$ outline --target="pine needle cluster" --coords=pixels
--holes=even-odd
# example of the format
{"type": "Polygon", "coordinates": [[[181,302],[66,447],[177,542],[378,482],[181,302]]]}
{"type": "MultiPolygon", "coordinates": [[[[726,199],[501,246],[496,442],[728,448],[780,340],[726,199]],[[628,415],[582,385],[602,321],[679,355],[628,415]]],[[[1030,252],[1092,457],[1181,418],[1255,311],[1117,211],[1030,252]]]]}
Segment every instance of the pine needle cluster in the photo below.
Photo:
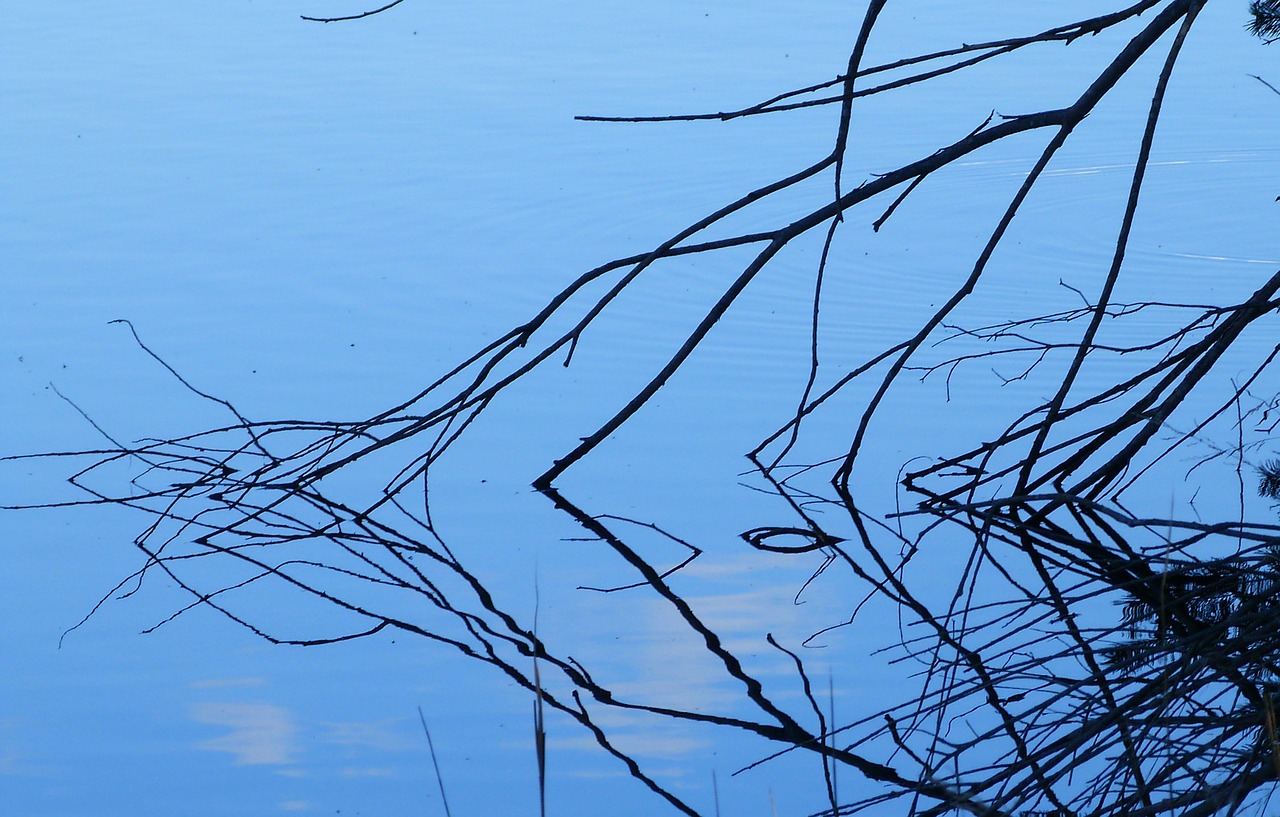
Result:
{"type": "Polygon", "coordinates": [[[1253,0],[1250,5],[1250,13],[1252,18],[1248,25],[1250,32],[1266,40],[1270,41],[1280,38],[1280,0],[1253,0]]]}
{"type": "Polygon", "coordinates": [[[1273,499],[1280,499],[1280,459],[1271,459],[1259,466],[1259,482],[1258,491],[1261,496],[1273,499]]]}

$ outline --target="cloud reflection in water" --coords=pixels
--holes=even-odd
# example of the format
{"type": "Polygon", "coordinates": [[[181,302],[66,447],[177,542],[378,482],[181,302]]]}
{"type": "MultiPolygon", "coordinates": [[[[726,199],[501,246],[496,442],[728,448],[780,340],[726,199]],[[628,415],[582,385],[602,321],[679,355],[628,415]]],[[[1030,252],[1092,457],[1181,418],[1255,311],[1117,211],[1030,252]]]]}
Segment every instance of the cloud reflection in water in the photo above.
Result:
{"type": "Polygon", "coordinates": [[[234,755],[236,765],[288,765],[293,763],[297,750],[295,739],[296,729],[290,712],[282,707],[261,703],[204,703],[194,707],[192,717],[199,722],[231,729],[228,734],[202,742],[197,746],[203,750],[229,752],[234,755]]]}

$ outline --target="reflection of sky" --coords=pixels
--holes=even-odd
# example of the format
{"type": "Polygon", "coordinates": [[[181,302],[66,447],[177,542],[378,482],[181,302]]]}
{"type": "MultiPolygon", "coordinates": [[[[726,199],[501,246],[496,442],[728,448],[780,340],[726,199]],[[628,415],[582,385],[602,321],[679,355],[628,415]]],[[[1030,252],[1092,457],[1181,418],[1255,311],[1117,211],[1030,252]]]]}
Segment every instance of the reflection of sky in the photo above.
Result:
{"type": "MultiPolygon", "coordinates": [[[[191,717],[195,722],[220,728],[225,734],[200,742],[197,747],[203,750],[229,753],[237,765],[297,766],[305,749],[294,714],[287,707],[261,702],[198,703],[192,707],[191,717]]],[[[329,722],[312,724],[310,747],[333,747],[343,756],[372,757],[375,753],[386,754],[421,750],[420,743],[405,735],[405,722],[383,721],[379,722],[329,722]]],[[[402,771],[394,767],[343,766],[336,771],[343,777],[395,777],[402,771]]]]}
{"type": "Polygon", "coordinates": [[[196,722],[226,728],[228,734],[201,742],[198,747],[205,750],[231,753],[237,765],[269,765],[286,766],[291,764],[297,751],[296,728],[288,711],[278,706],[259,703],[198,704],[191,715],[196,722]]]}
{"type": "MultiPolygon", "coordinates": [[[[233,397],[252,415],[348,415],[382,408],[536,305],[559,284],[594,263],[655,241],[743,188],[794,168],[827,145],[826,118],[665,129],[573,124],[572,114],[684,111],[729,106],[827,77],[841,66],[855,11],[833,2],[798,16],[775,4],[642,4],[626,10],[583,4],[450,6],[410,0],[386,18],[345,26],[306,26],[295,17],[312,5],[25,4],[9,10],[1,53],[0,304],[0,451],[97,445],[96,433],[45,387],[50,381],[121,439],[186,431],[222,419],[183,395],[109,320],[131,318],[145,339],[200,386],[233,397]]],[[[499,678],[405,639],[310,650],[272,649],[197,611],[147,637],[137,637],[183,600],[161,581],[130,601],[112,603],[57,650],[59,636],[139,562],[128,544],[140,520],[106,512],[0,516],[0,645],[0,802],[24,815],[256,815],[282,812],[398,814],[438,807],[416,706],[430,721],[455,814],[528,813],[534,808],[529,703],[499,678]]],[[[634,516],[659,511],[709,550],[677,580],[698,611],[789,704],[800,694],[787,659],[762,640],[766,629],[794,650],[807,633],[842,621],[848,581],[833,574],[792,604],[812,565],[780,569],[734,552],[733,534],[761,521],[734,481],[741,451],[794,403],[798,381],[764,391],[754,378],[802,360],[805,300],[781,273],[743,299],[743,320],[713,337],[695,379],[673,380],[670,400],[637,419],[636,430],[668,423],[682,434],[656,443],[625,432],[599,468],[628,467],[611,479],[581,480],[591,498],[634,516]],[[707,421],[688,409],[712,382],[739,408],[707,421]],[[644,469],[658,453],[673,458],[662,486],[644,469]],[[692,438],[716,455],[687,463],[692,438]]],[[[1173,156],[1153,170],[1154,225],[1185,222],[1191,207],[1202,231],[1135,245],[1134,263],[1191,287],[1238,285],[1251,262],[1275,257],[1270,230],[1240,226],[1241,210],[1212,198],[1224,182],[1249,202],[1274,199],[1275,102],[1247,73],[1266,73],[1275,56],[1240,35],[1237,8],[1208,9],[1174,93],[1197,114],[1172,120],[1160,148],[1173,156]],[[1204,140],[1207,119],[1224,153],[1204,140]]],[[[883,299],[831,280],[833,357],[883,336],[924,285],[945,284],[954,270],[908,226],[932,220],[940,242],[973,241],[973,201],[993,201],[1024,157],[983,159],[915,194],[859,269],[883,299]]],[[[659,602],[626,598],[627,620],[581,619],[584,641],[624,629],[621,650],[596,645],[598,660],[626,694],[694,709],[731,707],[739,692],[659,602]]],[[[1031,203],[1030,215],[1061,228],[1018,243],[994,297],[1015,303],[1037,291],[1019,273],[1052,257],[1045,279],[1090,275],[1089,239],[1130,155],[1114,156],[1120,105],[1090,120],[1101,157],[1070,155],[1052,179],[1090,198],[1031,203]]],[[[700,263],[671,276],[682,288],[638,293],[616,325],[621,349],[594,357],[585,346],[567,389],[594,375],[617,387],[626,364],[657,359],[724,272],[700,263]]],[[[698,729],[602,712],[623,747],[654,759],[659,775],[698,792],[756,756],[698,729]]],[[[563,813],[601,813],[581,806],[625,790],[640,815],[652,805],[582,733],[552,717],[552,772],[563,813]]],[[[910,115],[886,149],[911,156],[996,103],[957,97],[926,106],[886,104],[885,117],[910,115]]],[[[574,422],[599,415],[598,404],[528,406],[556,439],[508,454],[513,468],[582,432],[574,422]]],[[[445,516],[503,524],[521,566],[538,550],[513,499],[504,521],[465,503],[445,516]]],[[[920,31],[901,18],[885,23],[941,46],[976,37],[970,16],[920,31]]],[[[3,496],[46,496],[56,475],[25,468],[0,474],[3,496]]],[[[1023,72],[999,87],[1007,111],[1037,97],[1037,75],[1023,72]]],[[[545,621],[574,626],[576,611],[609,607],[570,596],[545,621]]],[[[840,703],[864,694],[868,678],[849,671],[834,682],[840,703]]],[[[869,646],[844,631],[805,657],[869,646]]],[[[901,458],[907,443],[891,434],[874,444],[901,458]]],[[[786,259],[780,271],[809,269],[813,254],[786,259]]],[[[599,572],[617,580],[621,569],[601,556],[599,572]]],[[[742,813],[767,813],[764,791],[742,813]]],[[[923,447],[952,429],[924,429],[923,447]]]]}

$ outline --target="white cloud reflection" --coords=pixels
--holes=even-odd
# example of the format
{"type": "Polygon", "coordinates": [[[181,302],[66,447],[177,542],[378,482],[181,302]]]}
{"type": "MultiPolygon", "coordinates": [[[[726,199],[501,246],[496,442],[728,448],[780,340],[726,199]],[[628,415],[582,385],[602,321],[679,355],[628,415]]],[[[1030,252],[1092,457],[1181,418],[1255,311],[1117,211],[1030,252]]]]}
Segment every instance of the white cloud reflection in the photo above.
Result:
{"type": "Polygon", "coordinates": [[[265,685],[266,679],[262,677],[241,677],[237,678],[207,679],[194,682],[190,685],[193,689],[212,689],[258,687],[265,685]]]}
{"type": "Polygon", "coordinates": [[[263,703],[206,703],[194,706],[193,717],[197,722],[229,728],[230,732],[220,737],[200,742],[197,747],[204,750],[228,752],[234,756],[236,765],[289,765],[297,751],[295,740],[296,729],[289,711],[281,707],[263,703]]]}
{"type": "MultiPolygon", "coordinates": [[[[821,558],[785,560],[754,553],[705,554],[669,580],[701,621],[740,662],[747,673],[764,683],[767,697],[804,717],[811,711],[793,657],[768,643],[768,635],[802,659],[818,699],[826,701],[832,662],[841,660],[846,651],[815,649],[805,645],[806,637],[847,620],[851,607],[849,578],[833,570],[810,582],[821,558]]],[[[623,700],[647,705],[752,719],[761,716],[744,697],[744,688],[668,601],[650,596],[616,594],[592,616],[583,616],[588,643],[609,645],[586,659],[597,677],[623,700]]],[[[592,706],[590,714],[622,752],[647,760],[652,772],[672,780],[687,764],[712,755],[721,744],[723,732],[693,723],[670,721],[631,711],[592,706]],[[679,764],[664,772],[654,771],[670,763],[679,764]]],[[[548,743],[557,750],[589,753],[601,751],[590,735],[552,735],[548,743]]],[[[835,673],[834,697],[838,703],[856,680],[859,668],[839,664],[835,673]]],[[[819,639],[817,646],[841,642],[842,631],[819,639]]]]}
{"type": "MultiPolygon", "coordinates": [[[[705,754],[712,746],[711,741],[695,738],[679,725],[672,726],[659,730],[639,718],[634,718],[625,727],[614,732],[610,737],[611,743],[625,754],[637,757],[677,760],[705,754]]],[[[596,740],[591,735],[577,735],[572,737],[548,738],[548,749],[596,753],[602,750],[596,740]]],[[[626,776],[625,772],[616,769],[617,776],[626,776]]]]}
{"type": "Polygon", "coordinates": [[[377,778],[394,778],[399,776],[398,770],[391,768],[386,768],[368,767],[364,768],[350,767],[345,767],[339,770],[339,775],[346,779],[377,778]]]}
{"type": "Polygon", "coordinates": [[[425,745],[423,741],[416,740],[404,730],[405,719],[385,719],[378,721],[346,722],[330,722],[322,724],[323,732],[319,739],[327,744],[341,746],[371,749],[384,752],[396,752],[413,750],[425,745]]]}
{"type": "Polygon", "coordinates": [[[307,801],[297,800],[291,800],[281,803],[281,810],[289,812],[311,811],[315,809],[315,805],[307,801]]]}

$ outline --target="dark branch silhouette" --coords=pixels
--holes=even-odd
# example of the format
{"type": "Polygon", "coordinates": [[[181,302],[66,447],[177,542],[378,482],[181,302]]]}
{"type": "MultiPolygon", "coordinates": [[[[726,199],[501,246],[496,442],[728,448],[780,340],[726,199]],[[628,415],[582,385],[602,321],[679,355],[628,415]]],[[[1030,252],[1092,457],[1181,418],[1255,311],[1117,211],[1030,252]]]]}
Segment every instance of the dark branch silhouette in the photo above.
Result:
{"type": "MultiPolygon", "coordinates": [[[[227,425],[176,438],[42,456],[80,463],[70,482],[86,495],[64,504],[129,506],[150,516],[135,542],[145,561],[110,597],[158,572],[191,596],[169,621],[197,608],[212,610],[272,643],[318,645],[396,630],[436,642],[502,672],[544,707],[576,722],[648,789],[682,814],[699,813],[620,747],[604,713],[622,712],[742,734],[767,758],[802,752],[817,756],[815,783],[834,817],[885,805],[926,817],[951,812],[997,817],[1228,815],[1259,802],[1280,774],[1276,710],[1280,702],[1280,649],[1275,622],[1280,525],[1240,509],[1206,520],[1151,513],[1137,486],[1164,480],[1174,451],[1259,477],[1263,496],[1280,498],[1280,464],[1253,465],[1250,444],[1219,442],[1223,427],[1274,430],[1274,371],[1279,346],[1242,362],[1240,339],[1275,329],[1280,272],[1250,284],[1254,292],[1225,303],[1177,303],[1154,281],[1126,290],[1126,255],[1171,82],[1205,0],[1148,0],[1046,29],[863,66],[884,1],[872,1],[853,41],[847,66],[829,78],[728,111],[662,116],[583,116],[617,122],[724,120],[830,106],[835,118],[830,152],[694,222],[651,249],[600,265],[566,286],[541,309],[396,406],[357,421],[255,420],[169,371],[194,395],[228,411],[227,425]],[[654,522],[583,508],[559,482],[655,398],[783,250],[812,235],[823,247],[810,279],[809,357],[793,413],[750,450],[752,488],[785,509],[785,520],[742,533],[743,547],[784,558],[822,558],[815,576],[847,583],[848,618],[815,629],[815,637],[864,624],[877,603],[895,609],[900,637],[878,657],[916,684],[897,701],[835,718],[821,704],[802,646],[767,636],[765,648],[789,666],[800,703],[754,669],[677,583],[701,548],[654,522]],[[738,247],[754,255],[728,274],[715,302],[685,328],[682,342],[633,394],[533,481],[539,491],[629,572],[617,586],[591,589],[619,602],[637,592],[664,603],[740,700],[723,711],[683,708],[621,692],[517,615],[449,545],[430,515],[430,472],[514,385],[572,361],[596,324],[612,319],[618,298],[665,261],[694,255],[711,261],[738,247]],[[951,290],[926,293],[938,307],[895,339],[843,368],[825,363],[824,284],[833,276],[859,275],[834,238],[855,231],[853,213],[880,214],[856,238],[868,242],[942,171],[1015,139],[1038,153],[951,290]],[[1133,146],[1128,187],[1100,281],[1090,288],[1064,283],[1082,304],[1052,313],[1020,312],[972,326],[967,317],[1025,205],[1088,119],[1143,60],[1160,64],[1133,146]],[[861,101],[1038,49],[1071,47],[1087,36],[1110,49],[1103,65],[1063,103],[1027,113],[992,115],[908,161],[859,178],[851,160],[861,101]],[[992,365],[1011,396],[990,437],[952,440],[953,450],[925,453],[902,468],[896,514],[863,501],[865,486],[894,480],[864,450],[917,382],[943,376],[947,388],[992,365]],[[237,599],[260,588],[343,612],[347,629],[304,633],[238,611],[237,599]],[[787,193],[808,202],[798,217],[750,232],[718,232],[731,218],[787,193]],[[689,555],[663,562],[632,542],[652,534],[689,555]],[[123,462],[137,467],[130,486],[113,485],[110,470],[123,462]],[[836,778],[842,769],[866,779],[852,800],[836,778]],[[933,558],[957,569],[944,581],[921,565],[933,558]]],[[[1273,4],[1253,3],[1254,29],[1268,37],[1273,4]]]]}

